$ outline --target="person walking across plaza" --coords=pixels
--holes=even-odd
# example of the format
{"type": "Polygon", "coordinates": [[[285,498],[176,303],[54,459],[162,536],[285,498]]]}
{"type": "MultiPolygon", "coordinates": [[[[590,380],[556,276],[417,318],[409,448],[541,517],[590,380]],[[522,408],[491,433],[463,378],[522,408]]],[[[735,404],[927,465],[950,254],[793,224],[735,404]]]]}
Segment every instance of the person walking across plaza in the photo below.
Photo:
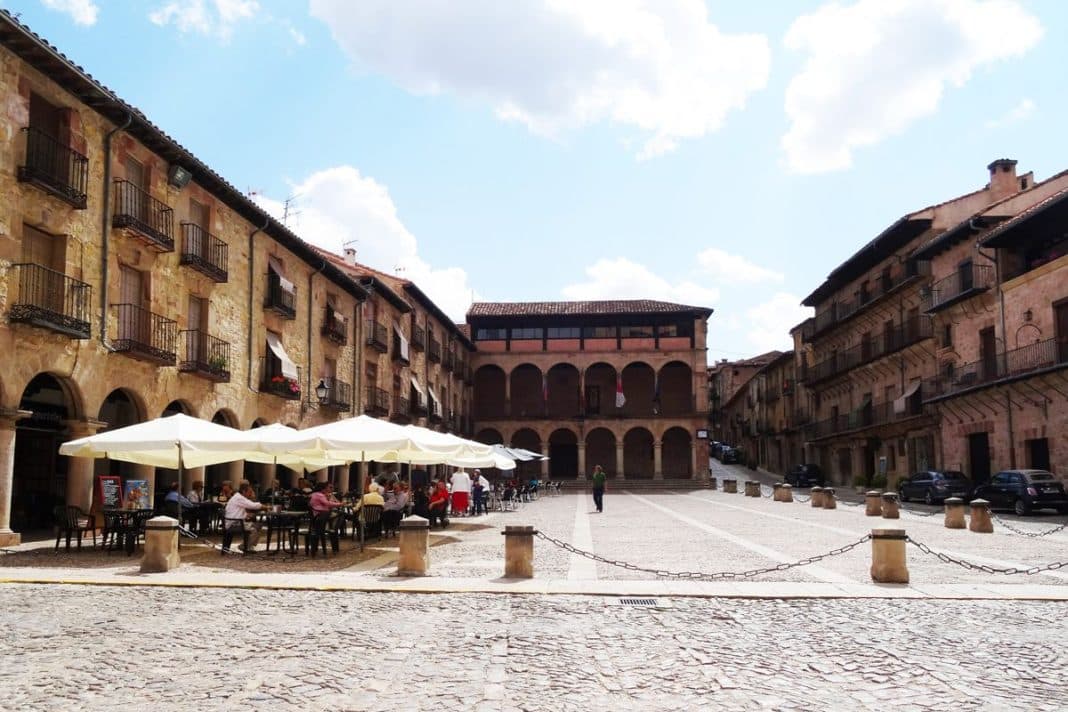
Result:
{"type": "Polygon", "coordinates": [[[601,466],[596,464],[592,477],[592,491],[594,503],[596,507],[597,512],[603,512],[603,498],[605,490],[606,480],[606,476],[601,466]]]}

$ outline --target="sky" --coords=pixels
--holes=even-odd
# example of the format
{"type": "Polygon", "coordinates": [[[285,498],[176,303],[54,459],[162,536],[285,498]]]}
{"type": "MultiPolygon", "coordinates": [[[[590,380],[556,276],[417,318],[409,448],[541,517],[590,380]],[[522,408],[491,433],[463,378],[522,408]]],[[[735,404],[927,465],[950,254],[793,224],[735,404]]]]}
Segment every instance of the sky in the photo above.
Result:
{"type": "Polygon", "coordinates": [[[709,307],[709,360],[742,358],[791,346],[788,330],[812,313],[799,303],[840,263],[905,213],[983,187],[989,161],[1008,156],[1039,180],[1068,167],[1063,116],[1068,115],[1068,4],[1057,0],[870,0],[759,2],[704,0],[0,0],[6,8],[265,208],[280,217],[305,240],[339,252],[348,243],[366,265],[416,281],[451,317],[461,322],[470,302],[647,298],[709,307]]]}

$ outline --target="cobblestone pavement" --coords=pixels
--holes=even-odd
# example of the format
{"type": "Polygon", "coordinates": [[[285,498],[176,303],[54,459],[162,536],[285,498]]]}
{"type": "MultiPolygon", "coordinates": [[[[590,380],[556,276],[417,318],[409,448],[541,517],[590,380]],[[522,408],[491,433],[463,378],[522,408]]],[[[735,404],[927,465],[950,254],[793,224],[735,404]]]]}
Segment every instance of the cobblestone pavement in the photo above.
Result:
{"type": "Polygon", "coordinates": [[[1068,648],[1063,643],[1068,604],[985,601],[756,601],[713,599],[669,599],[658,609],[621,607],[616,599],[576,596],[355,594],[307,591],[230,590],[0,585],[0,697],[6,710],[230,710],[620,710],[1061,710],[1068,707],[1068,648]]]}

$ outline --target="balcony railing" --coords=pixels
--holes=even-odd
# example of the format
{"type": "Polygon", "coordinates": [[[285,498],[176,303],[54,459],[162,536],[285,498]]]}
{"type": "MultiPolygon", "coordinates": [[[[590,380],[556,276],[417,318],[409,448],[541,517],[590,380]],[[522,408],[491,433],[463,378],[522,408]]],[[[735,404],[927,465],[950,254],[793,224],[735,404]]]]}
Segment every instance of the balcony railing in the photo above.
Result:
{"type": "Polygon", "coordinates": [[[422,350],[425,349],[425,329],[421,327],[413,325],[411,333],[411,347],[418,350],[422,350]]]}
{"type": "Polygon", "coordinates": [[[924,308],[927,313],[934,313],[966,299],[972,296],[989,290],[994,285],[994,270],[992,266],[986,265],[971,265],[960,269],[950,275],[936,282],[932,285],[924,300],[924,308]]]}
{"type": "Polygon", "coordinates": [[[441,343],[431,336],[428,341],[429,342],[427,352],[427,356],[431,362],[441,362],[441,343]]]}
{"type": "Polygon", "coordinates": [[[339,411],[347,411],[352,409],[352,385],[335,378],[323,378],[322,382],[327,388],[326,395],[319,400],[320,405],[324,407],[339,411]]]}
{"type": "Polygon", "coordinates": [[[139,187],[125,180],[115,180],[114,185],[114,203],[112,223],[113,227],[127,230],[133,233],[149,246],[160,252],[169,252],[174,250],[173,211],[169,206],[155,199],[139,187]]]}
{"type": "Polygon", "coordinates": [[[230,382],[230,373],[229,369],[230,357],[230,344],[203,331],[197,330],[186,330],[181,332],[185,338],[184,359],[178,364],[178,370],[182,372],[188,372],[215,382],[230,382]]]}
{"type": "Polygon", "coordinates": [[[325,308],[324,319],[321,332],[323,336],[340,345],[344,345],[347,343],[348,323],[347,319],[341,315],[332,306],[328,305],[325,308]]]}
{"type": "Polygon", "coordinates": [[[114,350],[136,358],[164,365],[176,365],[177,322],[151,312],[140,306],[133,304],[114,304],[117,321],[117,337],[112,344],[114,350]]]}
{"type": "Polygon", "coordinates": [[[881,277],[875,281],[873,286],[861,291],[852,299],[835,302],[822,311],[817,313],[813,319],[802,327],[802,340],[809,341],[850,318],[861,310],[906,285],[920,280],[930,275],[930,261],[915,261],[907,263],[904,269],[896,275],[881,277]]]}
{"type": "Polygon", "coordinates": [[[852,369],[898,351],[932,336],[931,321],[922,317],[917,317],[908,320],[881,335],[850,348],[836,353],[811,367],[805,367],[802,371],[803,378],[809,385],[838,376],[852,369]]]}
{"type": "Polygon", "coordinates": [[[373,386],[367,386],[365,391],[366,395],[364,407],[364,412],[370,415],[387,415],[390,411],[390,395],[386,390],[373,386]]]}
{"type": "Polygon", "coordinates": [[[369,320],[366,324],[366,344],[382,353],[386,353],[389,349],[389,333],[387,329],[383,324],[369,320]]]}
{"type": "Polygon", "coordinates": [[[391,420],[399,422],[410,422],[410,402],[408,398],[397,395],[393,395],[393,407],[390,416],[391,420]]]}
{"type": "Polygon", "coordinates": [[[873,403],[845,414],[808,424],[805,428],[805,439],[812,441],[840,434],[888,424],[922,415],[923,409],[918,399],[910,399],[904,411],[899,413],[895,412],[894,402],[873,403]]]}
{"type": "Polygon", "coordinates": [[[1068,366],[1068,344],[1050,339],[1005,352],[998,353],[988,358],[954,367],[951,372],[923,382],[923,392],[925,400],[940,400],[952,395],[981,386],[995,383],[1003,379],[1013,379],[1057,367],[1068,366]]]}
{"type": "Polygon", "coordinates": [[[410,414],[417,416],[425,416],[428,412],[428,407],[425,400],[418,398],[412,398],[409,403],[410,407],[410,414]]]}
{"type": "Polygon", "coordinates": [[[180,263],[191,267],[207,276],[217,283],[224,283],[228,281],[228,246],[224,241],[208,232],[198,224],[182,222],[181,225],[183,233],[183,242],[180,263]]]}
{"type": "Polygon", "coordinates": [[[269,271],[264,305],[265,309],[272,311],[288,319],[296,319],[295,295],[295,287],[290,291],[283,287],[280,277],[274,271],[269,271]]]}
{"type": "Polygon", "coordinates": [[[87,205],[88,159],[41,130],[31,126],[21,129],[25,139],[25,159],[23,165],[18,167],[18,180],[30,183],[79,209],[85,209],[87,205]]]}
{"type": "Polygon", "coordinates": [[[444,354],[443,362],[443,366],[445,370],[451,372],[454,368],[454,361],[455,357],[453,352],[446,350],[444,354]]]}
{"type": "Polygon", "coordinates": [[[17,271],[17,293],[11,299],[9,318],[12,322],[25,323],[53,330],[78,339],[89,338],[91,333],[90,322],[91,287],[62,273],[37,264],[19,263],[11,266],[17,271]]]}

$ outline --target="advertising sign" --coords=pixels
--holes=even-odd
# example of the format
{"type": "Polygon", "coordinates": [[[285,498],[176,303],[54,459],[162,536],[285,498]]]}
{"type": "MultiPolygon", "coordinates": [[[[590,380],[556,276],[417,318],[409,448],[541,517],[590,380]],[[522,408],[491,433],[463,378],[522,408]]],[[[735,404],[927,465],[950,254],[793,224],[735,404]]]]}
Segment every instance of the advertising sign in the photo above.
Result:
{"type": "Polygon", "coordinates": [[[121,508],[123,503],[122,494],[122,478],[118,476],[111,476],[103,475],[97,477],[97,498],[103,509],[117,509],[121,508]]]}
{"type": "Polygon", "coordinates": [[[152,506],[149,499],[149,490],[147,480],[128,480],[125,481],[124,494],[124,499],[127,508],[134,509],[150,509],[152,506]]]}

